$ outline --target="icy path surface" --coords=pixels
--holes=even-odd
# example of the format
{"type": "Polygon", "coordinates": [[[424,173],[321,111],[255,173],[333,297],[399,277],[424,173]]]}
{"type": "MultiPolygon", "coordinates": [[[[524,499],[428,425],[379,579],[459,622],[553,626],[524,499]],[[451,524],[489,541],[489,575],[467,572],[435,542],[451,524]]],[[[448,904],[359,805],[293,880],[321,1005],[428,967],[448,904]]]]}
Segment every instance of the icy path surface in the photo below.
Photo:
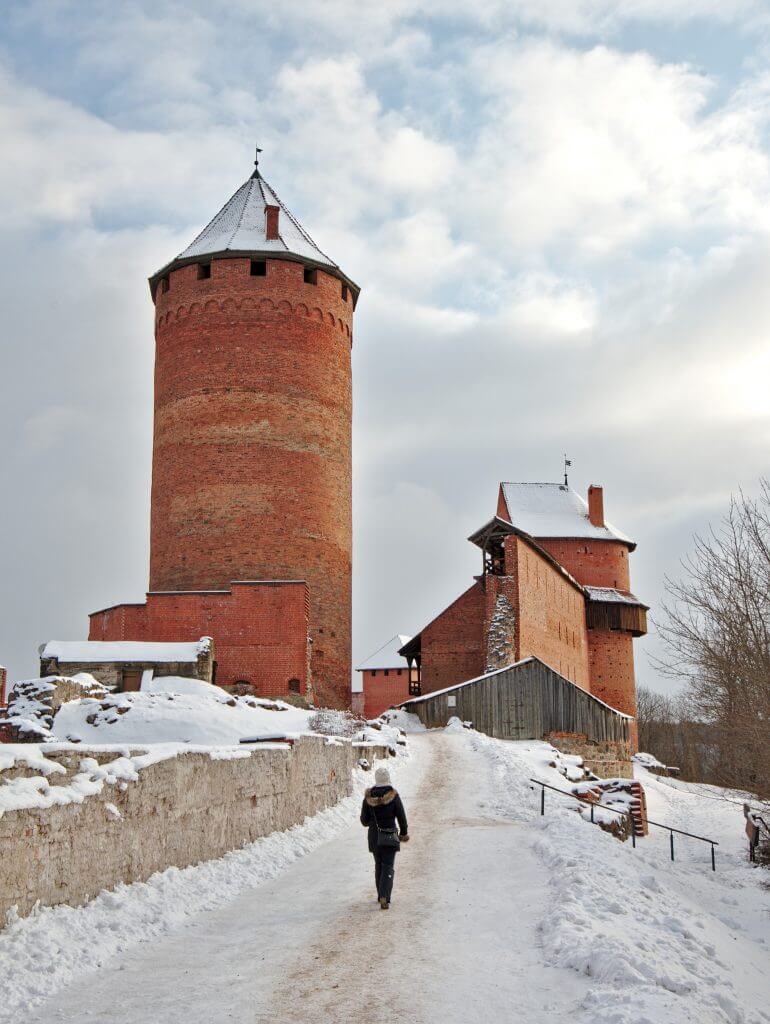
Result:
{"type": "Polygon", "coordinates": [[[413,759],[399,770],[398,787],[405,799],[413,838],[397,857],[393,908],[383,913],[375,901],[372,865],[361,826],[356,823],[287,868],[282,874],[217,910],[200,914],[181,931],[128,950],[96,972],[81,977],[27,1015],[15,1015],[16,1024],[75,1022],[109,1024],[205,1024],[233,1020],[249,1024],[309,1021],[429,1024],[452,1024],[514,1020],[524,1024],[574,1018],[586,995],[590,980],[573,970],[546,965],[539,937],[541,923],[552,907],[547,869],[532,849],[539,833],[522,819],[515,820],[499,805],[501,780],[488,750],[476,749],[468,733],[438,733],[410,736],[413,759]]]}

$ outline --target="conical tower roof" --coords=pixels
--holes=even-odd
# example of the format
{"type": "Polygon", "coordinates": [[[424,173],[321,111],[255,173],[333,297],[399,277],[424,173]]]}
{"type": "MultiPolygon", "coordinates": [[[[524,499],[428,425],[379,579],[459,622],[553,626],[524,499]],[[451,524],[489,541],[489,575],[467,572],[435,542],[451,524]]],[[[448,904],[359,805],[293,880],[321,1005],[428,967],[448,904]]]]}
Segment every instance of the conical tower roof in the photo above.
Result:
{"type": "Polygon", "coordinates": [[[274,190],[262,176],[257,166],[254,172],[232,196],[187,248],[150,278],[150,283],[153,293],[158,280],[173,270],[190,263],[212,258],[263,257],[292,260],[327,271],[352,287],[354,303],[360,290],[318,246],[280,199],[274,190]],[[266,209],[270,206],[279,208],[278,238],[267,238],[266,223],[266,209]]]}

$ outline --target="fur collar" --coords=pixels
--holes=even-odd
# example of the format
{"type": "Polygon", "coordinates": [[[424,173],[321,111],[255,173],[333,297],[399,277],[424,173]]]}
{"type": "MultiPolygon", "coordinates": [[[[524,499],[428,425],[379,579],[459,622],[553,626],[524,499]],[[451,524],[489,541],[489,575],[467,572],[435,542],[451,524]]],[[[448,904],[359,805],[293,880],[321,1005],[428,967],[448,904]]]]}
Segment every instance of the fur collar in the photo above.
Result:
{"type": "Polygon", "coordinates": [[[397,794],[394,788],[390,787],[382,795],[374,796],[371,789],[367,789],[365,795],[365,802],[371,807],[382,806],[391,803],[395,798],[397,794]]]}

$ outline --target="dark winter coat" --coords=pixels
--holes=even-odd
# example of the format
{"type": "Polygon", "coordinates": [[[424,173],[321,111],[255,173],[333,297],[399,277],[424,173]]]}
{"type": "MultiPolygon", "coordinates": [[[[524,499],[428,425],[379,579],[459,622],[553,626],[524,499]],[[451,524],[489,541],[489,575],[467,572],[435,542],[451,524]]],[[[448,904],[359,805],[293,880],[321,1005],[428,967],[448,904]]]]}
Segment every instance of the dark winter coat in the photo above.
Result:
{"type": "Polygon", "coordinates": [[[374,853],[377,848],[377,825],[381,829],[394,829],[397,821],[401,840],[408,838],[408,827],[406,815],[401,799],[396,790],[389,786],[376,786],[367,790],[363,801],[360,819],[363,826],[368,827],[368,845],[370,852],[374,853]]]}

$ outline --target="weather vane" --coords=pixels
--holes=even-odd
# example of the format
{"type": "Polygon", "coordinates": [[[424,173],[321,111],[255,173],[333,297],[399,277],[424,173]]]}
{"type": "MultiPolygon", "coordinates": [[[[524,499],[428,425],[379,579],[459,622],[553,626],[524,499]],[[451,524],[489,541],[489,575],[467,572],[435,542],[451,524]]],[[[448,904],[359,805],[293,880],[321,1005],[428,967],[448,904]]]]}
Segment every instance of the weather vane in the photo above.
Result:
{"type": "Polygon", "coordinates": [[[568,485],[568,468],[571,467],[572,463],[567,457],[566,452],[564,455],[564,486],[567,487],[568,485]]]}
{"type": "Polygon", "coordinates": [[[263,150],[256,144],[255,151],[255,160],[254,162],[255,170],[258,171],[259,155],[263,150]]]}

